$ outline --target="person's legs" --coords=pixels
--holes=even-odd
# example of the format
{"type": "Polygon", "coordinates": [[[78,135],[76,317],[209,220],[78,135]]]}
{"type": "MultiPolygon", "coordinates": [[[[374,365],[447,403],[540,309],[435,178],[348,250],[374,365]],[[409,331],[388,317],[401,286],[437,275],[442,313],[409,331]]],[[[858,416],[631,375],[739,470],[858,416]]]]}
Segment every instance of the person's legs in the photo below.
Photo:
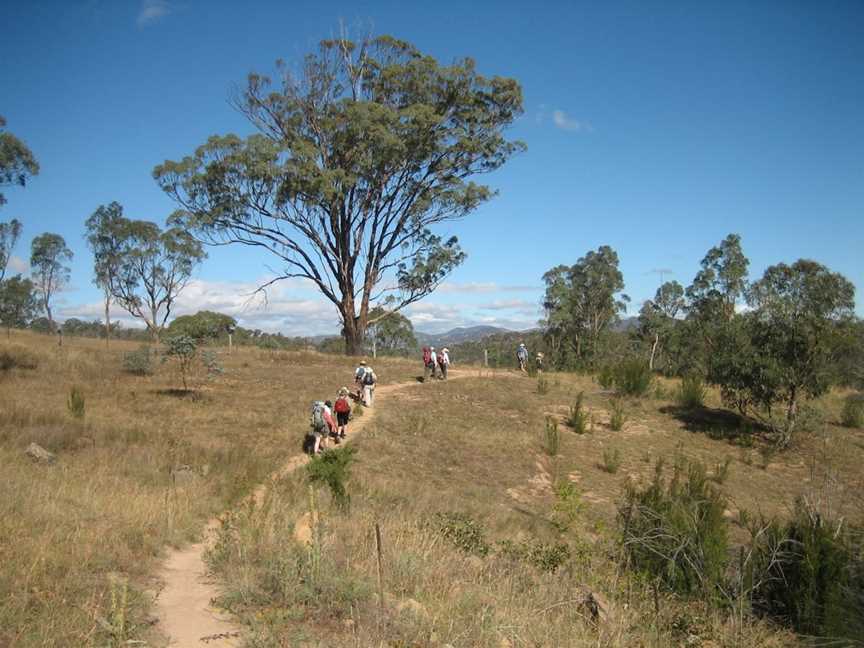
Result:
{"type": "Polygon", "coordinates": [[[373,406],[374,396],[374,386],[365,386],[365,396],[368,406],[373,406]]]}
{"type": "Polygon", "coordinates": [[[441,366],[442,377],[445,381],[447,379],[448,367],[448,366],[449,365],[445,364],[441,366]]]}
{"type": "Polygon", "coordinates": [[[424,364],[424,374],[423,379],[424,383],[428,381],[429,377],[429,364],[425,363],[424,364]]]}

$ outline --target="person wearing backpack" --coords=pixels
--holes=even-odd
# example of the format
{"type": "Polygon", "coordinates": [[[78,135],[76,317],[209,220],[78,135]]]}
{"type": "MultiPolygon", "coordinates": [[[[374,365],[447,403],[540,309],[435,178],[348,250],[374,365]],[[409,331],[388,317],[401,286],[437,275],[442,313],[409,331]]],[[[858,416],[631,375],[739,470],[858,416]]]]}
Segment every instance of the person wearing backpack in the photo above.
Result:
{"type": "Polygon", "coordinates": [[[435,378],[435,366],[433,362],[432,355],[433,349],[425,345],[422,350],[423,354],[424,374],[423,380],[425,384],[428,380],[431,372],[432,377],[435,378]]]}
{"type": "Polygon", "coordinates": [[[446,380],[449,366],[450,362],[449,355],[449,350],[445,346],[438,355],[438,363],[440,371],[440,376],[442,380],[446,380]]]}
{"type": "Polygon", "coordinates": [[[325,403],[321,401],[313,401],[310,417],[310,424],[312,440],[311,454],[315,455],[320,454],[326,446],[325,441],[328,431],[328,427],[325,418],[325,403]]]}
{"type": "Polygon", "coordinates": [[[334,405],[334,410],[336,414],[337,433],[336,440],[337,445],[346,437],[348,423],[350,418],[351,408],[348,396],[349,392],[348,387],[343,387],[339,390],[337,399],[334,405]]]}
{"type": "Polygon", "coordinates": [[[377,384],[377,377],[373,369],[367,366],[366,371],[361,380],[362,385],[363,403],[365,406],[370,407],[373,405],[375,384],[377,384]]]}
{"type": "Polygon", "coordinates": [[[356,396],[355,400],[362,400],[363,396],[363,379],[367,370],[367,364],[365,360],[360,362],[355,371],[354,378],[356,390],[356,396]]]}
{"type": "Polygon", "coordinates": [[[520,371],[525,372],[527,371],[526,365],[528,360],[528,351],[524,343],[520,343],[520,344],[516,353],[520,371]]]}

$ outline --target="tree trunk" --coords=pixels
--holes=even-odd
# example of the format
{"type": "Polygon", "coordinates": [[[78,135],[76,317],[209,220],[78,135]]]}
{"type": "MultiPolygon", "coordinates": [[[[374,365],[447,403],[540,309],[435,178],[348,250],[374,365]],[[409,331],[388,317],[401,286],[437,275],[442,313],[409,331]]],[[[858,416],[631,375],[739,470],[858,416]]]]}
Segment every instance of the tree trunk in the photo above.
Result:
{"type": "Polygon", "coordinates": [[[106,292],[105,301],[105,326],[106,344],[106,348],[110,347],[109,346],[110,330],[110,317],[109,313],[110,301],[110,296],[106,292]]]}
{"type": "Polygon", "coordinates": [[[364,344],[365,330],[361,331],[355,320],[349,326],[347,323],[343,330],[343,336],[345,340],[346,354],[350,356],[356,356],[363,355],[364,349],[364,344]]]}
{"type": "Polygon", "coordinates": [[[655,334],[655,339],[653,344],[649,361],[649,370],[653,372],[654,366],[654,362],[656,350],[659,342],[659,334],[655,334]]]}

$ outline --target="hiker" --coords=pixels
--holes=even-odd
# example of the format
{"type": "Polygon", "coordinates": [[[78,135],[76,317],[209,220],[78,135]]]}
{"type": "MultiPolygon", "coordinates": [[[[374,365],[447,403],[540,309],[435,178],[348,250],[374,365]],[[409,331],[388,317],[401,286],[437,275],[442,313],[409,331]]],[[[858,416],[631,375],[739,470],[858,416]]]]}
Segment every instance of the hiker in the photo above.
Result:
{"type": "Polygon", "coordinates": [[[346,436],[348,423],[350,418],[351,408],[349,400],[349,391],[347,387],[343,387],[339,390],[337,399],[334,405],[334,410],[336,414],[337,433],[336,438],[336,443],[339,444],[341,439],[345,439],[346,436]]]}
{"type": "Polygon", "coordinates": [[[536,369],[538,374],[543,373],[543,363],[544,355],[542,352],[538,352],[536,356],[536,369]]]}
{"type": "Polygon", "coordinates": [[[328,436],[337,439],[337,426],[333,414],[333,402],[327,399],[324,404],[324,411],[323,416],[327,429],[328,436]]]}
{"type": "Polygon", "coordinates": [[[311,454],[315,455],[320,454],[326,446],[325,438],[326,439],[328,427],[325,418],[325,403],[321,401],[313,401],[310,419],[310,423],[312,442],[311,454]]]}
{"type": "Polygon", "coordinates": [[[438,364],[440,371],[440,377],[443,381],[447,379],[448,368],[450,363],[449,354],[449,350],[445,346],[438,355],[438,364]]]}
{"type": "Polygon", "coordinates": [[[516,354],[519,366],[520,371],[525,372],[527,371],[526,366],[528,359],[528,351],[524,343],[520,343],[516,354]]]}
{"type": "Polygon", "coordinates": [[[433,355],[434,347],[424,346],[422,350],[423,354],[424,372],[424,376],[423,381],[426,382],[431,374],[434,379],[436,370],[434,361],[433,360],[433,355]]]}
{"type": "Polygon", "coordinates": [[[373,405],[375,384],[377,383],[377,377],[374,371],[371,367],[367,366],[364,374],[361,380],[362,390],[362,401],[365,406],[370,407],[373,405]]]}
{"type": "Polygon", "coordinates": [[[354,377],[356,389],[356,395],[355,400],[362,401],[363,386],[362,382],[367,370],[367,364],[365,360],[360,362],[355,371],[354,377]]]}

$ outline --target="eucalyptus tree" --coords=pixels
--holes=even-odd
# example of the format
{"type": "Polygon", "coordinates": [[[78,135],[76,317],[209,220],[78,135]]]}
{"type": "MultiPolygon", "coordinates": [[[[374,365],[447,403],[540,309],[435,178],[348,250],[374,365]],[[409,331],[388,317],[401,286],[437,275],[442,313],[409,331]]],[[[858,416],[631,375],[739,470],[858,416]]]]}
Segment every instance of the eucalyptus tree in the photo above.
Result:
{"type": "MultiPolygon", "coordinates": [[[[0,187],[11,186],[25,186],[30,177],[38,175],[39,171],[39,165],[30,149],[21,140],[11,133],[5,130],[6,120],[0,115],[0,187]]],[[[0,191],[0,207],[7,202],[4,196],[0,191]]]]}
{"type": "Polygon", "coordinates": [[[579,361],[593,360],[599,352],[601,336],[619,319],[620,313],[625,312],[629,297],[621,292],[624,288],[623,276],[618,266],[619,262],[617,253],[609,246],[605,245],[589,252],[572,266],[560,265],[544,274],[546,289],[543,304],[546,316],[543,324],[547,334],[570,346],[579,361]]]}
{"type": "Polygon", "coordinates": [[[22,224],[14,218],[9,222],[0,223],[0,283],[4,280],[12,252],[22,232],[22,224]]]}
{"type": "Polygon", "coordinates": [[[639,328],[638,332],[640,336],[651,341],[651,352],[649,360],[649,368],[653,370],[657,351],[673,333],[675,327],[678,323],[678,316],[683,313],[685,305],[684,288],[676,281],[670,281],[662,284],[657,290],[653,300],[647,300],[642,306],[639,316],[639,328]]]}
{"type": "Polygon", "coordinates": [[[504,131],[522,111],[522,87],[512,78],[480,76],[469,57],[445,67],[407,42],[384,36],[354,42],[344,39],[322,41],[317,51],[307,56],[297,72],[277,62],[278,80],[253,73],[234,103],[258,131],[245,139],[234,135],[214,136],[181,161],[167,161],[154,169],[154,178],[180,207],[170,222],[187,228],[206,243],[248,245],[266,252],[282,266],[273,282],[294,276],[310,281],[338,310],[348,353],[361,353],[373,306],[385,306],[383,313],[394,312],[430,294],[465,257],[456,238],[436,235],[431,228],[467,216],[496,193],[470,178],[497,169],[525,145],[505,138],[504,131]]]}
{"type": "Polygon", "coordinates": [[[39,303],[32,280],[17,275],[0,283],[0,323],[7,328],[7,338],[10,334],[11,328],[25,328],[39,311],[39,303]]]}
{"type": "Polygon", "coordinates": [[[137,220],[126,220],[122,225],[121,253],[117,259],[116,274],[109,284],[111,296],[117,304],[134,317],[142,320],[153,339],[157,341],[179,295],[188,283],[195,268],[206,256],[200,243],[182,228],[173,227],[163,230],[155,223],[137,220]]]}
{"type": "Polygon", "coordinates": [[[55,330],[56,326],[53,319],[51,304],[52,300],[56,293],[68,283],[71,270],[66,264],[72,261],[73,255],[62,236],[52,233],[43,233],[32,240],[31,245],[31,274],[39,299],[41,307],[47,317],[51,331],[55,330]]]}
{"type": "Polygon", "coordinates": [[[129,252],[128,220],[123,216],[123,208],[118,202],[113,202],[108,205],[100,205],[86,221],[86,239],[94,257],[94,283],[103,290],[106,346],[110,337],[111,328],[110,317],[110,306],[112,299],[112,291],[116,290],[123,256],[129,252]]]}

